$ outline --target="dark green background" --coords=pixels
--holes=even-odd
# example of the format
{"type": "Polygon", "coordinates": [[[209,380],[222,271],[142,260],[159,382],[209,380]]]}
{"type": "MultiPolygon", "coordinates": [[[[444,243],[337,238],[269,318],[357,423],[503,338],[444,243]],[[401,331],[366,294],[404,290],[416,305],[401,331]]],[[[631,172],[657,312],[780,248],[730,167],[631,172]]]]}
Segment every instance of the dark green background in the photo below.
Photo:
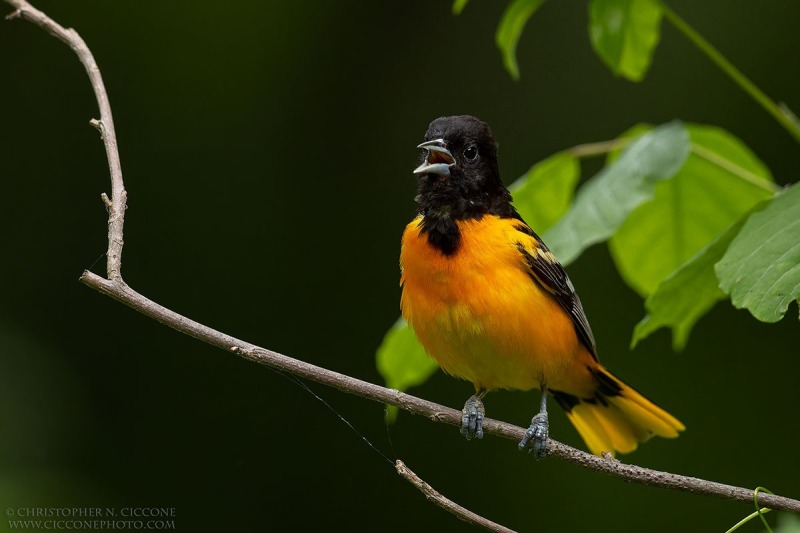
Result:
{"type": "MultiPolygon", "coordinates": [[[[460,18],[451,17],[447,0],[230,2],[41,1],[37,4],[62,23],[80,30],[102,68],[114,111],[129,199],[123,271],[129,284],[160,303],[225,332],[297,358],[377,383],[373,351],[399,313],[398,260],[400,231],[414,213],[416,146],[431,119],[444,114],[473,113],[490,123],[500,144],[501,170],[508,183],[550,153],[579,143],[609,139],[639,121],[658,123],[675,118],[724,126],[747,143],[769,166],[780,183],[795,182],[800,146],[668,24],[650,73],[641,85],[615,78],[590,49],[585,1],[550,1],[533,17],[518,47],[523,80],[515,84],[504,71],[492,38],[504,3],[472,1],[460,18]]],[[[466,526],[429,503],[319,401],[286,378],[172,331],[77,283],[83,268],[103,274],[107,216],[98,196],[109,189],[103,146],[87,121],[98,114],[84,71],[68,48],[25,21],[0,22],[0,254],[0,506],[175,506],[181,531],[309,530],[317,527],[359,531],[466,530],[466,526]]],[[[800,338],[796,307],[777,325],[762,324],[725,302],[699,323],[684,353],[673,354],[665,331],[628,352],[631,328],[643,315],[642,301],[618,278],[605,246],[595,246],[570,267],[608,367],[679,417],[689,428],[678,441],[655,440],[624,460],[637,464],[800,497],[798,353],[800,338]]],[[[463,441],[455,429],[402,413],[388,443],[382,406],[311,384],[311,388],[388,456],[400,458],[446,496],[507,526],[529,531],[723,531],[752,509],[735,503],[632,485],[553,460],[535,461],[506,440],[463,441]]],[[[800,3],[789,1],[673,1],[669,3],[772,96],[800,110],[800,3]]],[[[488,397],[489,415],[525,425],[536,408],[537,395],[502,392],[488,397]]],[[[471,391],[469,385],[439,374],[413,393],[457,408],[471,391]]],[[[552,416],[552,436],[583,446],[561,413],[552,416]]]]}

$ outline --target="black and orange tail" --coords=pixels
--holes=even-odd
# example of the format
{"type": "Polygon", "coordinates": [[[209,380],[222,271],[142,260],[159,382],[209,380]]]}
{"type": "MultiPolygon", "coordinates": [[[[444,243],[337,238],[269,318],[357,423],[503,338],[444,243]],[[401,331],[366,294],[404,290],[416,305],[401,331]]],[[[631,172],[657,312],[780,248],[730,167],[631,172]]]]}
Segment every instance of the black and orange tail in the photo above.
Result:
{"type": "Polygon", "coordinates": [[[591,398],[581,398],[557,391],[553,391],[554,399],[564,408],[569,419],[581,435],[590,451],[597,455],[607,452],[629,453],[635,450],[640,442],[644,442],[655,436],[674,438],[686,428],[680,421],[650,401],[599,365],[591,371],[598,384],[596,395],[591,398]]]}

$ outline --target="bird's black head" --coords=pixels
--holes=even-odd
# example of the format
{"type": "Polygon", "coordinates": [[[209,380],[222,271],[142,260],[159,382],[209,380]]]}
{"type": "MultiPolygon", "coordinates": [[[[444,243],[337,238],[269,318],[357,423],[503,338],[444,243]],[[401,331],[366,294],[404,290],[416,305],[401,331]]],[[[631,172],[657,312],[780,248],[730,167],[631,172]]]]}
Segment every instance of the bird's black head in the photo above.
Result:
{"type": "Polygon", "coordinates": [[[431,123],[425,135],[424,142],[418,146],[425,150],[423,163],[413,172],[418,176],[419,192],[417,199],[424,216],[448,216],[455,219],[478,218],[486,214],[504,215],[510,205],[510,195],[500,179],[497,161],[497,147],[489,126],[475,117],[466,115],[437,118],[431,123]]]}
{"type": "MultiPolygon", "coordinates": [[[[424,142],[417,147],[425,149],[423,162],[414,172],[418,177],[418,202],[423,219],[423,229],[429,231],[431,241],[444,242],[457,231],[455,220],[479,219],[485,215],[492,214],[502,217],[518,217],[511,203],[511,196],[500,179],[497,161],[497,147],[489,126],[473,116],[462,115],[438,118],[431,123],[425,135],[424,142]],[[434,238],[435,233],[442,234],[434,238]]],[[[439,246],[446,254],[449,245],[439,246]]]]}

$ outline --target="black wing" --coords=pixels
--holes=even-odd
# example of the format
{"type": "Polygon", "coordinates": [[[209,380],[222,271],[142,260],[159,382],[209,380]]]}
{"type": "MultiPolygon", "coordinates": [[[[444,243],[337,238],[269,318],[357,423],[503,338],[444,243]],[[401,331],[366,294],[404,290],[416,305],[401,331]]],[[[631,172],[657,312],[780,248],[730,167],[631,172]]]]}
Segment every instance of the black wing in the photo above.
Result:
{"type": "Polygon", "coordinates": [[[563,267],[537,234],[525,224],[520,221],[515,221],[514,226],[517,230],[529,236],[533,239],[528,247],[521,243],[517,243],[517,247],[527,263],[531,277],[549,292],[569,315],[572,321],[579,338],[596,360],[597,358],[595,340],[580,300],[573,285],[563,267]]]}

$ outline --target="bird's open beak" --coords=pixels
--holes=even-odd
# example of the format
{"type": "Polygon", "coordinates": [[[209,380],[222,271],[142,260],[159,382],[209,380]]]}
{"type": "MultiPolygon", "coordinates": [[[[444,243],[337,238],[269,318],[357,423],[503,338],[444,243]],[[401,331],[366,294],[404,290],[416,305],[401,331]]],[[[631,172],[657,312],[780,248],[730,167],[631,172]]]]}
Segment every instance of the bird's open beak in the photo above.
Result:
{"type": "Polygon", "coordinates": [[[412,172],[415,174],[424,174],[431,173],[446,176],[450,176],[450,167],[455,166],[455,159],[449,150],[447,150],[445,141],[442,139],[436,139],[429,141],[418,144],[417,148],[422,148],[426,150],[426,157],[424,162],[412,172]]]}

